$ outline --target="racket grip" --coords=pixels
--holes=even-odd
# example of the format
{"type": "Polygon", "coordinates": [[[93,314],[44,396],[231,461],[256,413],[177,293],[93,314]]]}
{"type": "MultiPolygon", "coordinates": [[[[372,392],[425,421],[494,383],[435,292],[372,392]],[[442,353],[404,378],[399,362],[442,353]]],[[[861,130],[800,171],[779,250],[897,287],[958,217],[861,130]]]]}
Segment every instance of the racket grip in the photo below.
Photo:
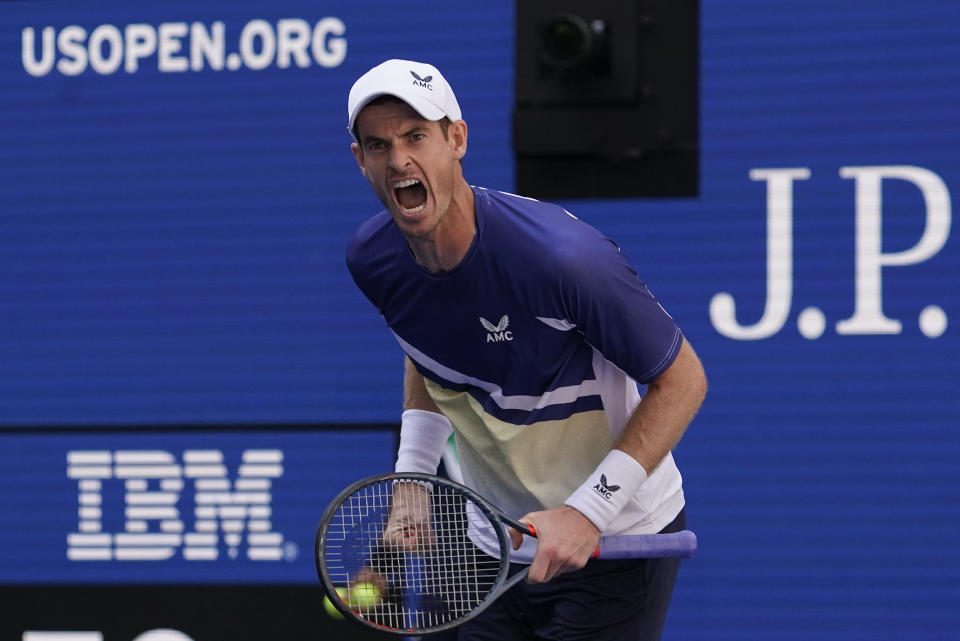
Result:
{"type": "Polygon", "coordinates": [[[601,538],[592,558],[607,559],[624,559],[662,557],[688,558],[693,556],[697,549],[697,540],[695,534],[689,530],[683,530],[678,532],[646,535],[621,535],[601,538]]]}
{"type": "MultiPolygon", "coordinates": [[[[689,530],[684,530],[670,533],[639,535],[625,535],[601,537],[591,558],[610,560],[661,557],[688,558],[693,556],[697,549],[697,539],[695,533],[689,530]]],[[[532,524],[521,524],[526,527],[530,536],[537,536],[535,528],[532,524]]]]}

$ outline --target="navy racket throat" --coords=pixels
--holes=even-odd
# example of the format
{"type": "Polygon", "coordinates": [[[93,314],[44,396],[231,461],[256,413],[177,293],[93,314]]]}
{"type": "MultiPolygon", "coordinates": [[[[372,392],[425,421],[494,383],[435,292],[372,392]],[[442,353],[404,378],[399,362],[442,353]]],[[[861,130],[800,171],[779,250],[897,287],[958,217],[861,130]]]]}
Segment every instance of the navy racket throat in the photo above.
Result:
{"type": "MultiPolygon", "coordinates": [[[[332,604],[349,619],[385,632],[408,636],[448,630],[476,617],[497,598],[527,576],[528,567],[508,577],[512,547],[505,525],[531,536],[535,533],[470,489],[452,481],[430,474],[384,474],[355,482],[338,494],[328,505],[318,525],[315,541],[315,558],[318,575],[332,604]]],[[[602,537],[594,558],[690,557],[696,551],[696,538],[690,531],[665,534],[602,537]]]]}

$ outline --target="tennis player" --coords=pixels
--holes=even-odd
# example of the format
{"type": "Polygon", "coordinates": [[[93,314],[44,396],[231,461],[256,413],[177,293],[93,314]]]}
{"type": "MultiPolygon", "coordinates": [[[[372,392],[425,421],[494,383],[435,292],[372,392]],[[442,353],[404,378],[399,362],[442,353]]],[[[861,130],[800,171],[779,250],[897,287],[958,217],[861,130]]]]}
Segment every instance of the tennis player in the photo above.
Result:
{"type": "Polygon", "coordinates": [[[682,480],[671,453],[703,401],[707,385],[701,363],[675,323],[636,274],[614,242],[557,205],[469,185],[460,164],[467,151],[468,130],[452,88],[435,66],[391,59],[369,70],[354,83],[348,98],[349,127],[356,163],[386,209],[362,224],[348,243],[347,264],[358,286],[379,311],[405,353],[404,406],[396,471],[435,473],[452,431],[465,484],[538,532],[537,540],[512,531],[517,563],[530,563],[529,578],[459,629],[459,639],[532,639],[648,640],[659,639],[680,562],[670,559],[587,562],[601,535],[671,532],[685,528],[682,480]],[[637,383],[647,386],[642,403],[637,383]]]}

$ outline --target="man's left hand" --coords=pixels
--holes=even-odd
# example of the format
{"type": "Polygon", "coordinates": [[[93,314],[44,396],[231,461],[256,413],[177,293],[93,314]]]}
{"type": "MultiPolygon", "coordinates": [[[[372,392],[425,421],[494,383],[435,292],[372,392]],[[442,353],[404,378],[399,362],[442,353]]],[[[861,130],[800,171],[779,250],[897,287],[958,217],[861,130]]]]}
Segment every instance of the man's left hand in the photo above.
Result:
{"type": "MultiPolygon", "coordinates": [[[[533,583],[547,582],[557,575],[582,568],[596,550],[599,538],[599,531],[593,523],[577,510],[567,505],[554,509],[529,513],[520,519],[522,523],[533,526],[536,532],[538,541],[537,549],[526,580],[533,583]]],[[[510,528],[510,533],[514,550],[519,549],[523,539],[522,533],[510,528]]]]}

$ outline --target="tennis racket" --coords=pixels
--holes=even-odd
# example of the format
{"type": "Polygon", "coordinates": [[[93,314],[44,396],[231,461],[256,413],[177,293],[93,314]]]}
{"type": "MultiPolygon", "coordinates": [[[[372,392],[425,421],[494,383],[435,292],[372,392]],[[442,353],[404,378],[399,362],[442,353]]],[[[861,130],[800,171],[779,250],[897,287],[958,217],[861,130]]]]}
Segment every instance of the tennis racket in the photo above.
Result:
{"type": "MultiPolygon", "coordinates": [[[[531,529],[508,516],[473,491],[457,483],[429,474],[386,474],[361,480],[341,491],[327,507],[318,526],[315,542],[315,556],[318,574],[333,605],[348,618],[382,631],[403,635],[416,635],[450,629],[476,616],[513,585],[526,577],[528,567],[508,577],[512,545],[504,524],[533,537],[531,529]]],[[[677,533],[602,537],[593,558],[612,559],[655,557],[691,557],[698,546],[693,532],[686,530],[677,533]]]]}

